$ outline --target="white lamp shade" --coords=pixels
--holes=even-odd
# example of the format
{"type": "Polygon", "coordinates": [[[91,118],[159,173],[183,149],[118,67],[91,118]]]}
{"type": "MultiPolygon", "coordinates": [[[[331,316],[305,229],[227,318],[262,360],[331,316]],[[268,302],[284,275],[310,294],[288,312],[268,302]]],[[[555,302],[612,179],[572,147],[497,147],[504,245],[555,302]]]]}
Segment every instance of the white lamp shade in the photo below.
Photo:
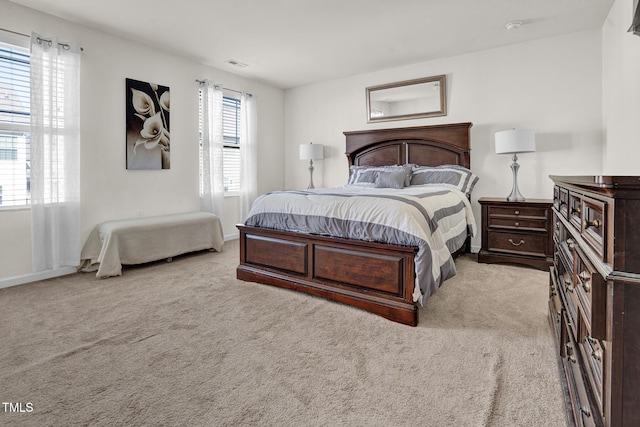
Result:
{"type": "Polygon", "coordinates": [[[512,129],[510,130],[501,131],[495,133],[495,150],[496,154],[508,154],[528,152],[533,152],[536,150],[535,139],[535,135],[532,130],[522,129],[512,129]]]}
{"type": "Polygon", "coordinates": [[[314,160],[323,159],[323,144],[315,144],[309,143],[311,144],[300,144],[299,149],[299,158],[302,160],[314,160]]]}

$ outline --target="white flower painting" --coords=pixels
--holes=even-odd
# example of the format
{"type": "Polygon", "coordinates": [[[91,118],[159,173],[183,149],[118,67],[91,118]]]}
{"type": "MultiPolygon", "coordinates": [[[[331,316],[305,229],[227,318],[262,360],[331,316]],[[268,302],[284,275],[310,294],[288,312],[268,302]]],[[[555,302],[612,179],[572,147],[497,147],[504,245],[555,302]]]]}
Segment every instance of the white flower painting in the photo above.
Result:
{"type": "Polygon", "coordinates": [[[170,134],[169,130],[170,102],[170,92],[169,87],[126,78],[126,152],[127,156],[126,165],[127,169],[170,169],[170,134]]]}

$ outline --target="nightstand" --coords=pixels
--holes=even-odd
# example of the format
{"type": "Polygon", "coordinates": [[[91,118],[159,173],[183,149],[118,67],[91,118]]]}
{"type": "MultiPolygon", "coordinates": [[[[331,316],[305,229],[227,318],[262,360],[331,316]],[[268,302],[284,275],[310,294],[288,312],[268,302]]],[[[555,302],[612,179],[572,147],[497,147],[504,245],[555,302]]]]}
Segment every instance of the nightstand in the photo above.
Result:
{"type": "Polygon", "coordinates": [[[512,202],[508,201],[504,198],[480,198],[482,227],[482,246],[478,256],[478,262],[487,263],[512,263],[523,264],[547,271],[553,263],[552,216],[552,200],[540,199],[528,199],[524,201],[512,202]]]}

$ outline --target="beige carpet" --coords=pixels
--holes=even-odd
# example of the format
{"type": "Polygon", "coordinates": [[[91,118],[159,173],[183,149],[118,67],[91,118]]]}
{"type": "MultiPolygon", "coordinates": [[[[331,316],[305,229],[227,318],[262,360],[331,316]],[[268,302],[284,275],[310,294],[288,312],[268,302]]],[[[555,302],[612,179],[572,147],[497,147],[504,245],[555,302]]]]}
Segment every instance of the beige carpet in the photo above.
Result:
{"type": "Polygon", "coordinates": [[[0,402],[31,402],[34,411],[21,413],[0,412],[1,426],[72,426],[76,425],[121,426],[508,426],[565,426],[565,411],[551,333],[547,318],[547,273],[511,266],[477,264],[473,255],[457,260],[458,276],[446,282],[421,311],[418,328],[400,325],[363,311],[296,292],[235,280],[238,241],[227,242],[222,253],[203,252],[175,258],[173,263],[162,262],[124,269],[124,276],[100,280],[89,274],[81,274],[0,290],[0,402]]]}

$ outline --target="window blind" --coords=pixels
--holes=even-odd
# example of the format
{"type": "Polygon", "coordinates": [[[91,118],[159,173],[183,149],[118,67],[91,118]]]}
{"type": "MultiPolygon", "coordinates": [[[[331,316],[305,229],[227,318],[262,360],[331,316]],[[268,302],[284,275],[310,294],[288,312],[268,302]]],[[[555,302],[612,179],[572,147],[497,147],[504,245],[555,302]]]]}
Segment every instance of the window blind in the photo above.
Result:
{"type": "Polygon", "coordinates": [[[16,46],[0,43],[0,207],[28,205],[30,201],[30,158],[29,141],[30,119],[30,63],[28,50],[16,46]]]}
{"type": "Polygon", "coordinates": [[[236,192],[240,191],[240,136],[239,132],[240,116],[240,99],[224,96],[223,99],[223,138],[224,186],[226,192],[236,192]]]}

